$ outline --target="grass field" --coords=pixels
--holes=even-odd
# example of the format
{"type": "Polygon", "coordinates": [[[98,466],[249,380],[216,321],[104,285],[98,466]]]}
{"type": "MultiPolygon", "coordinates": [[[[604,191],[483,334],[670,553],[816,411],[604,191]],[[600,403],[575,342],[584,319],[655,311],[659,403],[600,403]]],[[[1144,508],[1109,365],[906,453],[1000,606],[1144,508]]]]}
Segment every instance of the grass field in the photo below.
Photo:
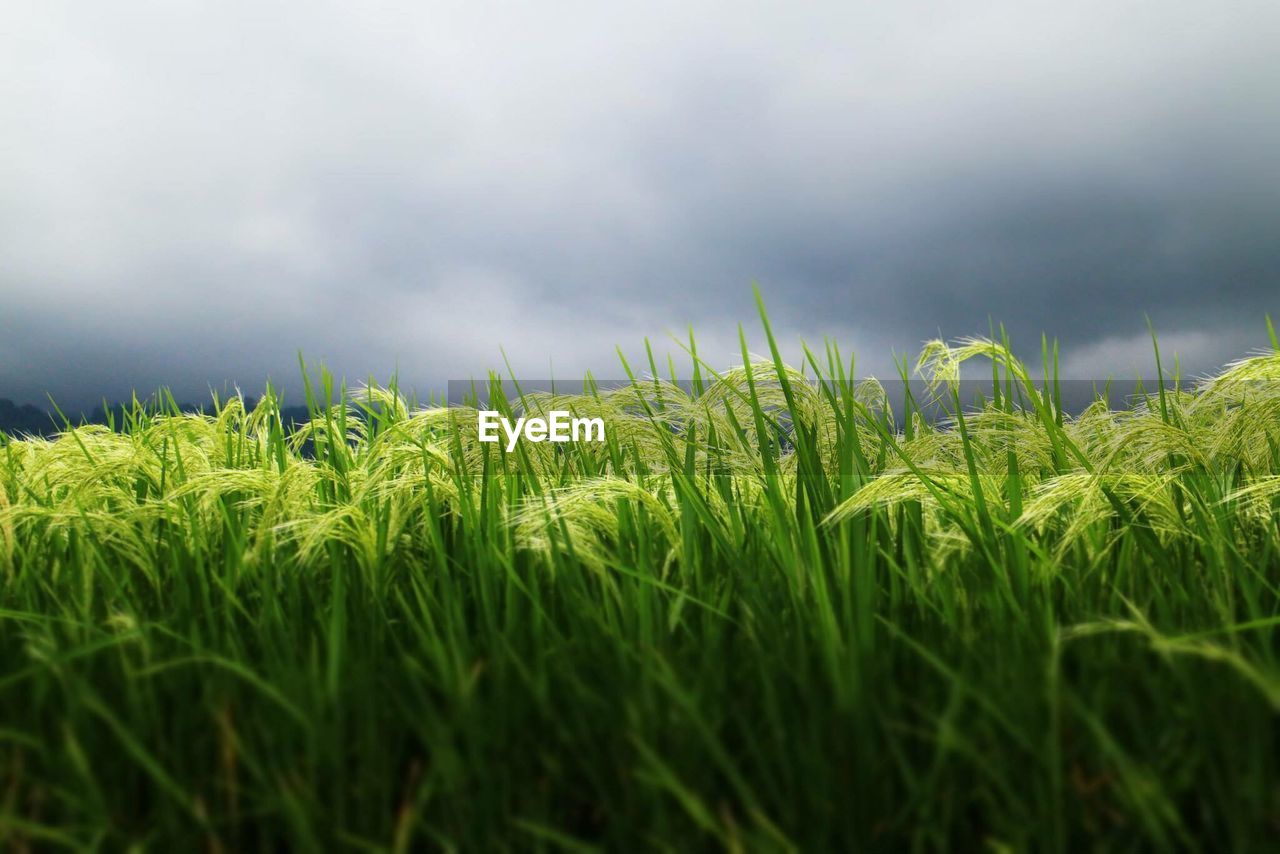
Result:
{"type": "Polygon", "coordinates": [[[896,850],[1264,849],[1280,831],[1280,345],[1196,384],[1155,376],[1134,404],[1064,413],[1052,346],[1033,372],[999,338],[926,345],[917,369],[952,418],[922,418],[919,399],[896,414],[833,343],[810,353],[799,370],[785,367],[765,321],[771,352],[721,374],[691,353],[681,385],[653,379],[666,365],[628,366],[634,386],[557,398],[514,395],[499,408],[569,408],[607,418],[606,444],[500,446],[477,443],[472,409],[410,406],[391,387],[344,392],[323,375],[308,385],[313,422],[289,433],[271,393],[249,412],[233,397],[203,416],[139,407],[121,425],[70,429],[54,440],[0,438],[0,847],[190,850],[364,849],[553,850],[896,850]],[[956,407],[962,361],[991,377],[983,402],[956,407]]]}

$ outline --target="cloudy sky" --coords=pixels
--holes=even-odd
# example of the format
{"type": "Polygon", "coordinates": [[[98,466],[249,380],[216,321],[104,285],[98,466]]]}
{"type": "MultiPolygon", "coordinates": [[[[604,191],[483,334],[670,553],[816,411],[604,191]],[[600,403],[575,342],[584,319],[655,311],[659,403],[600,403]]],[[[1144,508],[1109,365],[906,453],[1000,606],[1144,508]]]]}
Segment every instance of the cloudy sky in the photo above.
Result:
{"type": "Polygon", "coordinates": [[[203,399],[211,385],[293,379],[298,350],[352,378],[398,372],[421,391],[501,365],[501,346],[524,376],[616,375],[615,344],[633,353],[693,324],[713,359],[731,361],[738,322],[754,323],[750,283],[757,280],[787,341],[835,336],[872,371],[929,337],[985,333],[991,317],[1036,351],[1041,330],[1062,339],[1068,372],[1080,378],[1130,374],[1146,360],[1144,313],[1191,370],[1203,370],[1266,342],[1263,313],[1280,311],[1280,5],[1272,1],[843,3],[560,2],[480,3],[73,2],[4,0],[0,26],[0,397],[40,403],[47,391],[71,407],[168,384],[184,399],[203,399]]]}

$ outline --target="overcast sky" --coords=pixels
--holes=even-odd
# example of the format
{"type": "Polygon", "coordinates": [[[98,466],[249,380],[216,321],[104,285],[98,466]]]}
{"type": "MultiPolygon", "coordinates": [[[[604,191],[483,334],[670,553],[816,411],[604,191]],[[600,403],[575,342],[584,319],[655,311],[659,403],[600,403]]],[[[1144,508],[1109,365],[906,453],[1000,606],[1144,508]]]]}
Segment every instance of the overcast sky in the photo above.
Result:
{"type": "Polygon", "coordinates": [[[730,363],[739,321],[755,327],[750,285],[757,280],[787,341],[835,336],[872,371],[929,337],[985,333],[992,317],[1037,353],[1040,331],[1060,337],[1072,376],[1129,375],[1146,360],[1145,313],[1190,370],[1204,370],[1265,343],[1264,312],[1280,313],[1280,6],[1269,2],[702,3],[698,2],[348,3],[0,1],[0,397],[40,403],[46,391],[72,407],[166,384],[191,401],[229,380],[257,392],[266,376],[292,380],[299,349],[353,379],[394,372],[421,391],[501,365],[503,347],[524,376],[616,375],[615,344],[633,353],[693,324],[714,360],[730,363]]]}

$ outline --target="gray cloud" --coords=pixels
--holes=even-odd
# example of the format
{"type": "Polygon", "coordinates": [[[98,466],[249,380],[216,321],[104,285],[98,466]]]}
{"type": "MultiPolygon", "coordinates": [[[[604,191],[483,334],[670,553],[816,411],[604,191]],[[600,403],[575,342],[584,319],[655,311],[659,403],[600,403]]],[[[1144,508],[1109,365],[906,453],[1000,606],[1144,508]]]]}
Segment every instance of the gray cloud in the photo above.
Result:
{"type": "Polygon", "coordinates": [[[382,4],[118,3],[105,8],[45,1],[12,4],[0,41],[0,397],[39,401],[47,389],[74,406],[167,383],[189,398],[232,379],[254,390],[266,375],[292,380],[298,349],[353,378],[395,371],[422,389],[500,365],[500,344],[527,375],[613,369],[613,348],[695,325],[714,359],[734,358],[737,322],[753,323],[750,281],[760,281],[777,325],[788,338],[834,335],[882,372],[890,349],[909,350],[927,336],[984,333],[991,317],[1033,347],[1042,331],[1059,336],[1076,375],[1131,372],[1147,313],[1196,371],[1262,343],[1280,278],[1280,8],[1270,3],[1138,3],[822,4],[799,10],[775,4],[420,4],[404,9],[382,4]]]}

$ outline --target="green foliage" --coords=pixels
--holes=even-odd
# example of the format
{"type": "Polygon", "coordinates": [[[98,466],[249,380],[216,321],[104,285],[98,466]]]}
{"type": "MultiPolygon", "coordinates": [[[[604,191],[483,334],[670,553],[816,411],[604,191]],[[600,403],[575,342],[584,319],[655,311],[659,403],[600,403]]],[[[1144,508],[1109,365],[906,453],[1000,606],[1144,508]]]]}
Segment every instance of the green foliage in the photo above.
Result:
{"type": "Polygon", "coordinates": [[[315,848],[518,850],[969,848],[1072,850],[1086,847],[1260,848],[1280,830],[1280,529],[1280,351],[1263,352],[1191,387],[1164,381],[1137,406],[1064,412],[1054,349],[1045,345],[1046,375],[1038,382],[1001,337],[927,344],[916,367],[930,394],[895,414],[878,382],[858,382],[834,342],[806,355],[803,371],[785,366],[761,308],[771,355],[719,373],[690,350],[692,385],[636,375],[626,388],[504,397],[494,376],[492,408],[604,417],[605,444],[521,444],[513,453],[477,441],[473,408],[413,408],[393,386],[347,393],[323,373],[307,383],[311,422],[291,432],[271,391],[250,409],[235,396],[203,414],[136,405],[115,428],[70,425],[57,437],[0,440],[0,846],[315,848]],[[989,363],[991,398],[963,408],[956,381],[969,360],[989,363]]]}

